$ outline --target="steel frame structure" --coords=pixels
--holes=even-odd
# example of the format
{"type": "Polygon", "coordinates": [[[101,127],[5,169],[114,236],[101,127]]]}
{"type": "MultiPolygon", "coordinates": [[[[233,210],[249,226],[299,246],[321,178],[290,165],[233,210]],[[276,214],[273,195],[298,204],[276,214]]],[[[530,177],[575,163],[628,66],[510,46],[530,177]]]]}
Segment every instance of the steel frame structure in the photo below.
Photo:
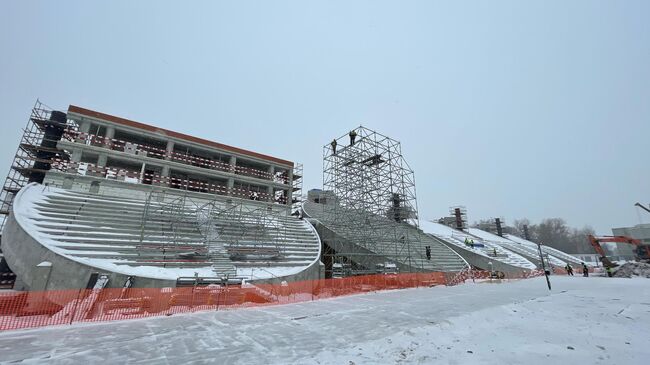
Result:
{"type": "Polygon", "coordinates": [[[69,158],[66,152],[53,147],[43,146],[47,144],[54,144],[58,141],[46,139],[46,129],[54,125],[61,128],[76,127],[70,120],[64,124],[51,120],[52,110],[37,99],[33,107],[28,121],[26,125],[11,166],[6,177],[0,196],[0,233],[3,228],[13,203],[14,198],[18,191],[28,184],[33,174],[44,173],[36,164],[50,164],[55,160],[64,160],[69,158]]]}
{"type": "Polygon", "coordinates": [[[292,191],[288,194],[291,198],[291,213],[299,211],[303,200],[302,194],[303,180],[303,165],[300,163],[296,163],[293,169],[292,176],[292,191]]]}
{"type": "Polygon", "coordinates": [[[377,271],[381,260],[392,263],[398,263],[410,271],[420,271],[411,264],[414,256],[410,249],[419,238],[403,227],[404,223],[419,227],[414,173],[403,157],[400,142],[372,130],[360,126],[349,133],[356,133],[353,143],[351,135],[346,134],[323,146],[323,193],[326,200],[334,199],[328,204],[331,208],[327,209],[327,223],[336,233],[332,239],[346,242],[330,242],[330,246],[323,249],[324,259],[350,267],[350,274],[355,275],[373,273],[377,271]]]}
{"type": "Polygon", "coordinates": [[[453,206],[449,208],[450,216],[454,218],[454,224],[453,228],[462,231],[468,231],[468,225],[467,210],[465,206],[453,206]]]}
{"type": "Polygon", "coordinates": [[[183,247],[192,255],[185,258],[210,263],[216,275],[234,274],[231,259],[237,256],[250,262],[259,259],[279,258],[285,255],[283,248],[288,237],[287,226],[279,222],[287,213],[273,210],[269,204],[248,204],[238,199],[215,198],[210,200],[196,199],[187,195],[166,194],[162,192],[151,192],[146,200],[141,223],[142,230],[140,242],[142,243],[147,235],[155,234],[162,243],[163,260],[168,259],[174,261],[178,259],[176,249],[169,257],[165,256],[165,251],[183,247]],[[188,241],[186,233],[188,229],[193,229],[200,239],[192,242],[188,241]],[[157,225],[161,221],[167,223],[161,226],[157,225]],[[154,226],[154,230],[146,228],[154,226]]]}

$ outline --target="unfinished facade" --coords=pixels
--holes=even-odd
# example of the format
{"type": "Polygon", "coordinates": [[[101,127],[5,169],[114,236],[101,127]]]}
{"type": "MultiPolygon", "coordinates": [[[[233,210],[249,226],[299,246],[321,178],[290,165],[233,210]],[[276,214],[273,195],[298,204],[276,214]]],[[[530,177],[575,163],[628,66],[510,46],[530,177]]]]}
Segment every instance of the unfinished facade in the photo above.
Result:
{"type": "Polygon", "coordinates": [[[74,282],[74,286],[85,286],[90,274],[122,274],[118,281],[139,282],[145,286],[168,285],[181,279],[206,277],[258,280],[280,280],[284,277],[319,276],[318,255],[320,244],[313,227],[291,215],[292,206],[298,205],[301,191],[301,166],[289,161],[234,147],[71,105],[66,112],[52,111],[38,102],[33,110],[2,192],[3,235],[2,248],[12,270],[25,272],[26,289],[42,286],[33,273],[46,255],[49,259],[49,289],[74,282]],[[62,268],[77,266],[78,276],[62,268]],[[45,251],[35,256],[28,253],[42,250],[44,246],[45,251]]]}

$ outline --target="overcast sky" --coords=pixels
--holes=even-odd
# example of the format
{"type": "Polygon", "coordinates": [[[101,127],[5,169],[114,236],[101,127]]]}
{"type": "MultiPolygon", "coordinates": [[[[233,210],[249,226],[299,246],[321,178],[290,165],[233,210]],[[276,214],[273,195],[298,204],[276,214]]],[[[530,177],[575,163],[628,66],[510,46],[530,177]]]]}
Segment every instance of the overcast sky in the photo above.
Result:
{"type": "Polygon", "coordinates": [[[437,218],[447,214],[449,205],[467,205],[470,221],[503,215],[508,223],[525,216],[535,222],[547,217],[563,217],[573,226],[592,225],[600,234],[611,234],[610,227],[650,222],[650,215],[633,208],[635,201],[650,204],[650,1],[451,1],[218,1],[165,3],[161,1],[87,2],[47,1],[0,1],[0,173],[4,180],[35,99],[61,110],[73,104],[299,162],[305,164],[305,188],[322,187],[322,145],[361,124],[401,141],[404,155],[415,172],[420,218],[437,218]]]}

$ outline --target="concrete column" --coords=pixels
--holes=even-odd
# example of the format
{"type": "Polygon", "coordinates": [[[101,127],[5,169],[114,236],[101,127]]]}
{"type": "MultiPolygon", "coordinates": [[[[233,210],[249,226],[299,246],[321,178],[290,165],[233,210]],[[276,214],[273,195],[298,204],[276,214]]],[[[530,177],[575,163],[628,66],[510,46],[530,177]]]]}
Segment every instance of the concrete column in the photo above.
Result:
{"type": "Polygon", "coordinates": [[[168,142],[167,140],[166,153],[165,159],[167,160],[170,160],[173,152],[174,150],[175,142],[170,140],[168,142]]]}
{"type": "Polygon", "coordinates": [[[112,126],[107,126],[106,132],[106,136],[105,137],[109,138],[113,138],[115,133],[115,128],[112,126]]]}
{"type": "MultiPolygon", "coordinates": [[[[161,180],[166,181],[159,184],[162,186],[170,186],[170,184],[171,180],[169,179],[170,175],[170,170],[169,166],[164,166],[162,167],[161,176],[161,180]]],[[[175,141],[169,140],[167,142],[165,155],[164,159],[167,160],[172,160],[172,157],[175,145],[175,141]]]]}
{"type": "Polygon", "coordinates": [[[271,176],[271,180],[274,181],[275,181],[275,176],[274,178],[275,170],[275,166],[271,165],[270,165],[267,170],[267,171],[271,176]]]}
{"type": "MultiPolygon", "coordinates": [[[[235,173],[235,169],[237,162],[237,157],[233,155],[233,156],[230,157],[230,163],[229,161],[230,167],[230,172],[234,174],[235,173]]],[[[228,194],[229,195],[233,195],[234,182],[234,178],[228,178],[227,184],[228,194]]]]}
{"type": "Polygon", "coordinates": [[[274,190],[273,186],[270,185],[268,186],[267,187],[268,201],[271,202],[275,202],[274,199],[274,190]]]}
{"type": "Polygon", "coordinates": [[[107,154],[103,153],[99,155],[97,162],[97,166],[100,167],[105,167],[107,162],[107,154]]]}
{"type": "Polygon", "coordinates": [[[112,140],[114,137],[115,132],[115,128],[112,126],[107,126],[105,138],[106,144],[106,148],[111,148],[112,144],[112,140]]]}
{"type": "Polygon", "coordinates": [[[82,150],[80,149],[77,149],[73,150],[70,156],[71,161],[75,162],[79,162],[81,160],[82,154],[82,150]]]}
{"type": "Polygon", "coordinates": [[[48,261],[44,261],[36,266],[35,271],[34,279],[31,284],[30,290],[35,291],[43,291],[47,289],[47,285],[49,281],[50,275],[52,268],[52,263],[48,261]]]}
{"type": "Polygon", "coordinates": [[[87,134],[89,132],[91,125],[91,123],[87,121],[78,121],[79,125],[79,132],[84,135],[82,136],[75,141],[78,143],[82,143],[86,144],[86,141],[88,137],[87,134]]]}
{"type": "MultiPolygon", "coordinates": [[[[274,202],[274,189],[272,185],[267,186],[268,201],[270,202],[274,202]]],[[[273,165],[269,165],[269,166],[267,170],[271,177],[271,181],[275,182],[275,178],[274,175],[275,171],[275,167],[273,165]]]]}
{"type": "Polygon", "coordinates": [[[88,121],[84,121],[79,121],[79,131],[84,133],[88,133],[90,129],[91,125],[92,124],[88,121]]]}
{"type": "Polygon", "coordinates": [[[232,192],[233,187],[234,189],[234,178],[228,178],[227,183],[227,184],[228,195],[233,195],[232,192]]]}
{"type": "Polygon", "coordinates": [[[163,182],[155,184],[156,185],[165,186],[169,186],[170,184],[169,185],[170,179],[169,181],[170,174],[170,170],[169,166],[167,166],[163,165],[162,168],[161,175],[161,179],[163,182]]]}
{"type": "Polygon", "coordinates": [[[145,177],[145,175],[144,177],[146,167],[146,163],[143,162],[142,165],[140,175],[140,183],[141,183],[145,182],[143,181],[145,177]]]}
{"type": "Polygon", "coordinates": [[[233,173],[235,173],[235,169],[237,162],[237,157],[235,156],[231,156],[230,159],[230,171],[233,173]]]}

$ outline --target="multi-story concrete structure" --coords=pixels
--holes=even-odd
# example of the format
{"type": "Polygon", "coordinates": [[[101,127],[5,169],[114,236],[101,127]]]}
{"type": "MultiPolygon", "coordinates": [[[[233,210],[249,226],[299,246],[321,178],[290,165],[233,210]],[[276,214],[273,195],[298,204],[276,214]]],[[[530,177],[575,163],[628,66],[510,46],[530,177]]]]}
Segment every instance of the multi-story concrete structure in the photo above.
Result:
{"type": "Polygon", "coordinates": [[[103,285],[172,286],[190,279],[265,280],[274,281],[317,278],[321,276],[319,263],[320,241],[311,224],[290,215],[292,204],[298,206],[301,182],[300,167],[290,161],[226,145],[71,105],[67,112],[48,111],[38,104],[33,111],[2,193],[0,212],[4,214],[2,248],[7,265],[18,275],[20,289],[50,289],[86,287],[99,277],[106,277],[103,285]]]}
{"type": "Polygon", "coordinates": [[[622,236],[626,236],[642,240],[645,244],[646,243],[650,244],[650,224],[640,224],[630,227],[612,228],[613,235],[622,236]]]}
{"type": "MultiPolygon", "coordinates": [[[[71,105],[67,114],[68,120],[77,125],[76,130],[66,130],[58,144],[58,148],[70,152],[69,160],[53,164],[55,168],[46,175],[45,182],[56,182],[68,187],[77,181],[69,175],[96,177],[108,180],[129,182],[176,189],[216,194],[290,205],[294,178],[294,163],[289,161],[175,132],[71,105]]],[[[99,183],[94,189],[110,189],[110,184],[99,183]]]]}

